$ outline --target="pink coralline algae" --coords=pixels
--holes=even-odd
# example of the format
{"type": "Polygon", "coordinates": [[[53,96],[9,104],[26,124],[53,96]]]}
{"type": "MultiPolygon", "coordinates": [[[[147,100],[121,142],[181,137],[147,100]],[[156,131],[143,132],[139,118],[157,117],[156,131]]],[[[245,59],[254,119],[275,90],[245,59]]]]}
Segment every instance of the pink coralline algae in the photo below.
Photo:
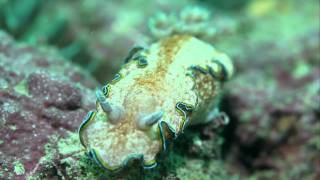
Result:
{"type": "Polygon", "coordinates": [[[37,170],[37,165],[46,152],[44,147],[52,135],[61,136],[63,137],[67,131],[74,131],[88,110],[93,108],[94,104],[87,100],[92,98],[91,89],[96,86],[96,82],[78,68],[71,65],[58,56],[52,51],[34,48],[30,46],[19,44],[12,40],[9,36],[0,31],[0,173],[0,179],[4,178],[23,179],[37,170]]]}

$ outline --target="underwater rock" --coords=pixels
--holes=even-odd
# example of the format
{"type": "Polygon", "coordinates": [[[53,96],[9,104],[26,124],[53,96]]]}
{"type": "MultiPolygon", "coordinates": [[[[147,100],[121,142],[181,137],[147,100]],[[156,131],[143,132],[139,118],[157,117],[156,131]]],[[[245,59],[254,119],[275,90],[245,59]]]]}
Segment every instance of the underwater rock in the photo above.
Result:
{"type": "MultiPolygon", "coordinates": [[[[249,34],[250,43],[244,43],[241,53],[235,63],[238,70],[237,75],[226,87],[228,91],[225,97],[225,107],[230,115],[231,122],[226,131],[226,146],[231,151],[225,151],[227,158],[226,164],[232,173],[240,173],[245,177],[250,176],[258,179],[268,177],[294,179],[315,178],[319,170],[320,157],[316,154],[319,150],[319,143],[315,143],[319,138],[319,101],[320,83],[319,56],[318,52],[319,46],[318,30],[311,18],[319,12],[310,11],[310,6],[302,7],[299,13],[303,12],[310,18],[307,22],[304,17],[296,18],[295,10],[291,9],[286,15],[274,13],[272,17],[259,17],[259,21],[249,34]],[[275,38],[268,34],[276,23],[278,27],[275,38]],[[289,34],[286,28],[298,25],[304,28],[292,30],[289,34]],[[278,22],[278,17],[282,18],[282,24],[278,22]]],[[[300,4],[289,4],[294,7],[300,4]]]]}
{"type": "Polygon", "coordinates": [[[64,137],[67,131],[75,131],[84,116],[88,110],[94,107],[94,103],[90,99],[95,98],[92,94],[92,89],[97,85],[95,80],[77,66],[71,64],[56,53],[50,49],[38,48],[16,42],[8,35],[0,30],[0,179],[23,179],[36,171],[37,165],[45,154],[45,146],[53,135],[60,137],[64,137]]]}
{"type": "Polygon", "coordinates": [[[81,107],[81,98],[82,100],[81,94],[79,89],[73,87],[68,83],[64,82],[60,82],[53,78],[43,73],[31,73],[27,79],[27,83],[28,91],[32,96],[37,97],[42,101],[45,107],[49,107],[52,106],[62,110],[72,110],[77,109],[81,107]]]}
{"type": "MultiPolygon", "coordinates": [[[[318,75],[320,72],[318,68],[307,65],[310,69],[302,77],[294,78],[291,70],[296,68],[293,65],[289,68],[280,67],[278,63],[277,69],[272,70],[271,65],[269,71],[272,75],[253,70],[242,74],[230,82],[230,93],[226,98],[228,106],[229,112],[234,120],[233,125],[237,127],[232,130],[234,134],[234,140],[235,144],[232,148],[230,155],[242,162],[245,167],[252,171],[263,169],[272,169],[274,173],[283,173],[291,167],[293,162],[306,167],[299,170],[296,175],[300,177],[305,177],[313,174],[316,170],[317,157],[316,152],[320,149],[313,143],[319,134],[317,129],[320,109],[319,106],[320,79],[318,75]],[[249,84],[244,82],[251,82],[249,84]]],[[[287,174],[290,178],[293,174],[287,174]]],[[[300,64],[306,62],[295,62],[300,64]]]]}

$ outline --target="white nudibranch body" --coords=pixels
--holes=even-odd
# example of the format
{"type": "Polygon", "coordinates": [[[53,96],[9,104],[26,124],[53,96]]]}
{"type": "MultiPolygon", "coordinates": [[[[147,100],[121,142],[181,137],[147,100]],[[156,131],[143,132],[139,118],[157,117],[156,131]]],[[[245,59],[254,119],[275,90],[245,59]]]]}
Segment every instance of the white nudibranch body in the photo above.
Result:
{"type": "Polygon", "coordinates": [[[211,45],[191,36],[181,35],[175,35],[162,40],[145,49],[138,47],[133,49],[126,60],[127,62],[112,81],[97,92],[96,110],[89,112],[79,129],[80,140],[91,156],[103,167],[109,170],[116,170],[124,166],[131,158],[140,158],[145,168],[153,168],[156,164],[156,155],[162,150],[166,149],[166,140],[178,136],[187,124],[193,124],[209,121],[207,117],[216,107],[221,86],[225,80],[229,79],[233,73],[233,65],[228,56],[215,50],[211,45]]]}

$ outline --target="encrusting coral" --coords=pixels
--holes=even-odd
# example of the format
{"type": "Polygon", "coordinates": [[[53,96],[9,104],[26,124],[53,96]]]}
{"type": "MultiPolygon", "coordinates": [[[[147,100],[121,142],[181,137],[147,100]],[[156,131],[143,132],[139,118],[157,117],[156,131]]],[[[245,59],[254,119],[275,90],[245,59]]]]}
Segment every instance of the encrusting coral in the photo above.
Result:
{"type": "MultiPolygon", "coordinates": [[[[209,44],[189,35],[183,35],[179,34],[166,37],[146,48],[138,47],[133,48],[126,59],[127,62],[111,82],[96,92],[97,100],[96,111],[90,111],[79,128],[80,141],[93,159],[104,168],[110,170],[116,170],[121,168],[131,159],[142,159],[144,168],[151,168],[156,166],[156,155],[162,150],[166,150],[166,141],[175,137],[182,132],[186,124],[195,124],[209,121],[220,115],[217,106],[220,90],[223,82],[231,77],[233,73],[233,64],[227,55],[218,51],[209,44]]],[[[198,21],[197,15],[190,17],[192,21],[198,21]]],[[[187,15],[182,14],[183,18],[188,21],[187,15]]]]}

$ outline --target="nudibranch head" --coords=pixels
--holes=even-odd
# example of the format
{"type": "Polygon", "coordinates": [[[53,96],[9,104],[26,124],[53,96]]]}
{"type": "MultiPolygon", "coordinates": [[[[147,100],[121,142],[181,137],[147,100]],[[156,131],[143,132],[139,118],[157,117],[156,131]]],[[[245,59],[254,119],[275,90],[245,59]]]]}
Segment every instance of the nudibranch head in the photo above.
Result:
{"type": "Polygon", "coordinates": [[[153,168],[156,164],[156,155],[162,150],[166,149],[166,140],[169,138],[175,138],[184,128],[193,113],[204,106],[209,106],[205,104],[216,97],[220,86],[223,81],[230,78],[233,72],[233,66],[228,56],[215,50],[212,46],[191,36],[180,35],[170,37],[153,44],[147,49],[137,47],[132,50],[126,60],[127,62],[113,80],[102,88],[96,91],[97,101],[96,106],[96,110],[89,112],[79,129],[80,140],[91,156],[103,167],[109,170],[116,170],[121,168],[131,159],[141,159],[145,168],[153,168]]]}

